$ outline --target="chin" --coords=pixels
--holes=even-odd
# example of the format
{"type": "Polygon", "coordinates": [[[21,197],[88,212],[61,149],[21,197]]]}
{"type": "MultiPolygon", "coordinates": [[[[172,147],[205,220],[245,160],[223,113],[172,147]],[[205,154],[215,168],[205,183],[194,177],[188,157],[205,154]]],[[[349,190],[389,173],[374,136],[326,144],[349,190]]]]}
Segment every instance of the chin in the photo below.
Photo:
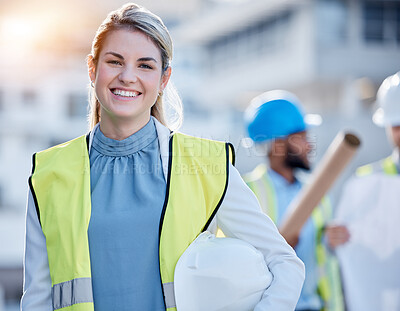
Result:
{"type": "Polygon", "coordinates": [[[295,155],[287,155],[286,159],[285,160],[287,166],[293,168],[297,168],[302,169],[308,171],[311,169],[310,166],[310,164],[308,160],[295,155]]]}

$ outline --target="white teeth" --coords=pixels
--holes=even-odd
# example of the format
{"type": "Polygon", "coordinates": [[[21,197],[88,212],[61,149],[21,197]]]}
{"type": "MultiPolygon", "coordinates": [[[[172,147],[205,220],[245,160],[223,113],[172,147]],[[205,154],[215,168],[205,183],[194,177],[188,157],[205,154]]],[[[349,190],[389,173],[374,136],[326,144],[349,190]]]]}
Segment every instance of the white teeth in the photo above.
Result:
{"type": "Polygon", "coordinates": [[[135,97],[139,95],[139,93],[138,92],[126,91],[121,90],[117,89],[112,90],[113,94],[120,96],[127,97],[135,97]]]}

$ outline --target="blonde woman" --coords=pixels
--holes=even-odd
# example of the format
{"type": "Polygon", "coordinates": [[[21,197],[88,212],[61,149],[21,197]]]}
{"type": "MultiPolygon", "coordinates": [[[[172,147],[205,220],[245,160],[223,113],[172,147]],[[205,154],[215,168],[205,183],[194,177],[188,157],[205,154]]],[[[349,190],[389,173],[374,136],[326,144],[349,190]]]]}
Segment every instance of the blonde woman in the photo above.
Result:
{"type": "Polygon", "coordinates": [[[21,303],[21,309],[27,311],[68,310],[80,311],[141,310],[175,310],[173,288],[173,274],[176,262],[191,242],[205,229],[213,231],[218,227],[228,236],[246,241],[263,253],[266,264],[275,278],[254,310],[292,310],[296,304],[304,277],[304,267],[268,217],[262,214],[256,198],[244,183],[231,163],[233,152],[228,144],[195,138],[171,131],[163,112],[163,98],[170,92],[168,84],[171,74],[172,42],[168,32],[160,18],[136,4],[128,4],[108,15],[97,31],[88,60],[91,91],[90,133],[34,155],[27,212],[24,294],[21,303]]]}

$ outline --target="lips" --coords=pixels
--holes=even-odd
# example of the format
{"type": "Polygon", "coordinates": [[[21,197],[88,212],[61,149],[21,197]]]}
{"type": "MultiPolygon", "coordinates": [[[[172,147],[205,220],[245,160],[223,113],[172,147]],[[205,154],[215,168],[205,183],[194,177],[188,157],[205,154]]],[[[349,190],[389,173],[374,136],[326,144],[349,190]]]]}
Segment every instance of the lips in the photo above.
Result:
{"type": "Polygon", "coordinates": [[[112,89],[111,90],[111,91],[114,95],[129,98],[134,98],[142,94],[143,93],[141,93],[137,91],[132,91],[124,90],[116,88],[112,89]]]}

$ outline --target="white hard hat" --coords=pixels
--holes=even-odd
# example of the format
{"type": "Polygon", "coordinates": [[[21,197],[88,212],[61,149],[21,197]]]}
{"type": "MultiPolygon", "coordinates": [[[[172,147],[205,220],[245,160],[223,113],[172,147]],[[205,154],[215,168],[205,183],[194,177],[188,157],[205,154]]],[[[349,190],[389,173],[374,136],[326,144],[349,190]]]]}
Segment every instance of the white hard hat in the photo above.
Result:
{"type": "Polygon", "coordinates": [[[262,253],[246,242],[233,238],[219,238],[207,231],[199,235],[180,258],[175,268],[174,283],[176,306],[178,311],[247,311],[254,310],[255,305],[260,301],[264,292],[270,285],[273,277],[267,267],[262,253]]]}
{"type": "Polygon", "coordinates": [[[395,74],[386,78],[381,85],[378,91],[377,96],[377,102],[379,105],[379,107],[373,116],[374,123],[380,126],[396,126],[400,125],[400,71],[395,74]]]}

